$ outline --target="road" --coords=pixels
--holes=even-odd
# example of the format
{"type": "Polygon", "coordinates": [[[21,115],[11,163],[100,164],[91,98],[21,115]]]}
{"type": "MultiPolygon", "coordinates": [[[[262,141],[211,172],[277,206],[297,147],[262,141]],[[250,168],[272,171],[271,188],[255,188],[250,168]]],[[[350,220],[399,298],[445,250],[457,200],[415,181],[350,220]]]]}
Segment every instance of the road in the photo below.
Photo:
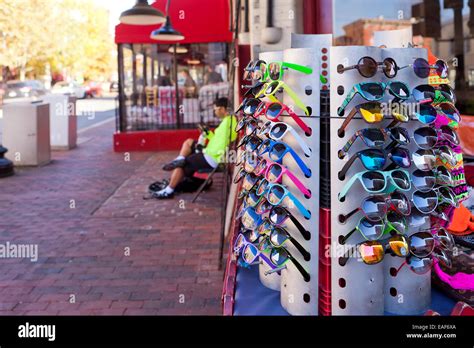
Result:
{"type": "MultiPolygon", "coordinates": [[[[96,98],[92,99],[77,100],[76,110],[78,118],[78,130],[88,128],[92,126],[115,118],[115,110],[117,106],[114,98],[96,98]]],[[[112,122],[109,123],[113,124],[112,122]]]]}

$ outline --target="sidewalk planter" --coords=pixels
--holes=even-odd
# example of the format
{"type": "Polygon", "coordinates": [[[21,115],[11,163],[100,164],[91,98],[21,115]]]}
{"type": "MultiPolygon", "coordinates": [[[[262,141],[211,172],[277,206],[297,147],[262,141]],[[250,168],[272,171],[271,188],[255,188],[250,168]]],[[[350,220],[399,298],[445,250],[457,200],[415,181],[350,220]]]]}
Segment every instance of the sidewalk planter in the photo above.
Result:
{"type": "Polygon", "coordinates": [[[39,166],[49,163],[51,159],[49,104],[42,102],[23,102],[4,105],[3,128],[3,145],[9,150],[5,157],[12,161],[15,166],[39,166]]]}
{"type": "Polygon", "coordinates": [[[76,98],[72,96],[56,94],[58,95],[48,95],[43,98],[44,101],[50,104],[50,134],[51,150],[69,150],[75,148],[77,144],[77,123],[76,102],[76,98]]]}

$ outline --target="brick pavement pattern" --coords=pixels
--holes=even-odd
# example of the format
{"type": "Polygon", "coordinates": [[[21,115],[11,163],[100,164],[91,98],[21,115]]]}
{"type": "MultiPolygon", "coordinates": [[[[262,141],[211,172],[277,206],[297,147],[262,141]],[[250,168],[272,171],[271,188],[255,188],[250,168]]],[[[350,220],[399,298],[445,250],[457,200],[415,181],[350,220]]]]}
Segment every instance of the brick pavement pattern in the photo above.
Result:
{"type": "Polygon", "coordinates": [[[38,244],[38,262],[22,259],[0,259],[0,315],[221,315],[220,300],[223,272],[218,269],[218,259],[221,199],[221,182],[214,180],[214,187],[200,197],[196,203],[191,204],[192,194],[182,194],[169,201],[142,200],[150,182],[167,177],[169,173],[161,172],[161,164],[173,158],[177,153],[130,153],[130,159],[126,154],[114,153],[112,149],[113,124],[109,123],[82,133],[83,142],[76,149],[66,152],[54,152],[52,164],[39,168],[17,169],[15,176],[0,180],[0,243],[38,244]]]}

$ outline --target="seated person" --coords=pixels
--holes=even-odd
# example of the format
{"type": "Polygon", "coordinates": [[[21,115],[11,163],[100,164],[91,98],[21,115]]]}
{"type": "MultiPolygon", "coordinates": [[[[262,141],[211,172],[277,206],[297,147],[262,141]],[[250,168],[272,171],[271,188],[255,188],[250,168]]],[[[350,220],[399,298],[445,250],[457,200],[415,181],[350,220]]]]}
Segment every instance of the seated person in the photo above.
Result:
{"type": "Polygon", "coordinates": [[[214,131],[204,132],[202,135],[208,140],[208,144],[200,151],[196,151],[198,147],[197,142],[192,139],[187,139],[183,144],[179,156],[169,163],[163,166],[163,170],[168,171],[173,171],[169,185],[162,190],[155,193],[154,197],[160,199],[168,199],[173,197],[176,186],[181,182],[184,177],[192,177],[196,171],[203,170],[207,170],[211,171],[219,165],[222,161],[230,142],[236,141],[237,135],[236,130],[237,121],[236,117],[228,113],[228,98],[218,98],[214,104],[214,112],[217,117],[222,120],[218,127],[214,131]]]}

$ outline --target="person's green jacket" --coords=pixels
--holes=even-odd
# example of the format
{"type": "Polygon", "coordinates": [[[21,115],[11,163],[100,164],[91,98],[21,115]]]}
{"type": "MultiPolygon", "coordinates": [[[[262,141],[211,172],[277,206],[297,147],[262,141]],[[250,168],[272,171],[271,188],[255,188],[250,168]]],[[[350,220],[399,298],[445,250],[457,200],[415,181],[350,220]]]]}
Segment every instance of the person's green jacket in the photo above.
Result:
{"type": "Polygon", "coordinates": [[[207,135],[208,143],[203,152],[213,158],[216,163],[222,163],[222,158],[225,154],[229,144],[237,139],[237,132],[235,131],[237,123],[237,120],[235,116],[227,115],[229,116],[224,117],[220,124],[214,131],[215,132],[210,131],[207,135]]]}

